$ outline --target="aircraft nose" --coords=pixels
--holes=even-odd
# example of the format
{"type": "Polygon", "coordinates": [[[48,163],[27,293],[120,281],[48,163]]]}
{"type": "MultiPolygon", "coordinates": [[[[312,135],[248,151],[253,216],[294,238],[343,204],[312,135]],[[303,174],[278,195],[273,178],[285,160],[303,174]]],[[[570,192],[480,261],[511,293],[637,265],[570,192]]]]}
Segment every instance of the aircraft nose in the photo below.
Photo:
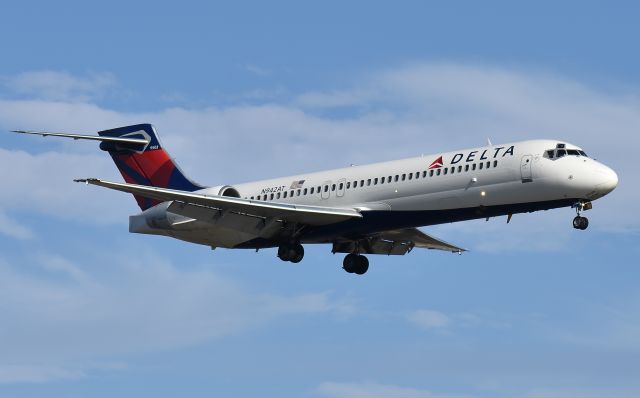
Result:
{"type": "Polygon", "coordinates": [[[616,172],[607,166],[601,165],[596,171],[598,178],[598,183],[595,188],[598,193],[603,196],[609,193],[614,190],[617,186],[619,181],[616,172]]]}

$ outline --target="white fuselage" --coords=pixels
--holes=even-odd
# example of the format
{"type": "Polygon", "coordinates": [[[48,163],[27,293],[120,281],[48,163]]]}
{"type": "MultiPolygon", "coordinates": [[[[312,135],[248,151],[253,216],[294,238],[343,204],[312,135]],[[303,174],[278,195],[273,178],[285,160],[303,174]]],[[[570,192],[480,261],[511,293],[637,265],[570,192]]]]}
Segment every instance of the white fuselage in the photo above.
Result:
{"type": "MultiPolygon", "coordinates": [[[[610,168],[588,157],[568,155],[553,160],[545,156],[545,151],[554,149],[559,141],[537,140],[490,146],[374,164],[358,166],[234,185],[240,196],[246,199],[338,207],[355,207],[362,209],[400,211],[441,210],[470,207],[489,206],[569,199],[594,200],[611,191],[617,185],[617,176],[610,168]],[[440,155],[443,160],[442,167],[428,168],[440,155]],[[299,186],[294,183],[303,181],[299,186]]],[[[208,193],[218,194],[220,187],[203,190],[208,193]]],[[[566,144],[568,150],[582,150],[574,145],[566,144]]]]}
{"type": "MultiPolygon", "coordinates": [[[[618,181],[616,173],[606,166],[588,157],[576,146],[556,140],[535,140],[495,145],[381,163],[318,172],[240,184],[207,188],[197,192],[206,194],[236,196],[256,202],[272,202],[333,207],[355,208],[362,212],[363,220],[325,228],[309,229],[301,238],[301,242],[330,242],[337,237],[364,235],[390,229],[414,227],[568,206],[578,202],[598,199],[614,189],[618,181]]],[[[277,246],[277,242],[247,242],[245,235],[231,233],[225,229],[187,230],[181,231],[177,225],[171,235],[180,239],[222,247],[262,247],[277,246]]]]}

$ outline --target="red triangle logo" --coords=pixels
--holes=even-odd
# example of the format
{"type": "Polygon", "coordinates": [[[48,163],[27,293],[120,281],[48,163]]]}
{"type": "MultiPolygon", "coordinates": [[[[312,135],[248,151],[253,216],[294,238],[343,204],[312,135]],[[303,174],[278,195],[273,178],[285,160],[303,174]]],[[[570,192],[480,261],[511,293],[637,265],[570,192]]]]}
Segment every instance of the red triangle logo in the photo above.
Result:
{"type": "Polygon", "coordinates": [[[441,168],[443,165],[443,160],[442,156],[441,156],[436,159],[436,160],[432,162],[428,169],[432,169],[441,168]]]}

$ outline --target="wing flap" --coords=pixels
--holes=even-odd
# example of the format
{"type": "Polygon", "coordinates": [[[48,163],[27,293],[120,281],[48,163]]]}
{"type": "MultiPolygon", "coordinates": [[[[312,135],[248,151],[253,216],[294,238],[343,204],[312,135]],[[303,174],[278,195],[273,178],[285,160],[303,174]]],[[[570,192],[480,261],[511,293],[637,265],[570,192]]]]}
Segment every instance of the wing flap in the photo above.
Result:
{"type": "Polygon", "coordinates": [[[366,254],[403,255],[416,248],[422,248],[447,251],[455,253],[460,253],[466,250],[426,234],[416,228],[408,228],[399,230],[391,230],[380,233],[357,240],[339,241],[333,243],[333,252],[346,253],[358,252],[366,254]]]}
{"type": "Polygon", "coordinates": [[[310,206],[281,203],[266,202],[214,195],[206,195],[195,192],[184,191],[133,184],[119,183],[90,178],[91,179],[80,179],[75,181],[138,195],[145,197],[162,201],[175,201],[203,206],[222,212],[228,211],[245,215],[267,219],[280,219],[288,222],[301,223],[311,225],[325,225],[363,217],[357,210],[348,208],[335,208],[316,206],[310,206]]]}
{"type": "Polygon", "coordinates": [[[381,234],[385,239],[400,242],[412,242],[414,247],[447,251],[455,252],[457,253],[467,251],[467,250],[456,246],[447,242],[431,236],[423,232],[416,228],[409,228],[406,229],[386,231],[381,234]]]}

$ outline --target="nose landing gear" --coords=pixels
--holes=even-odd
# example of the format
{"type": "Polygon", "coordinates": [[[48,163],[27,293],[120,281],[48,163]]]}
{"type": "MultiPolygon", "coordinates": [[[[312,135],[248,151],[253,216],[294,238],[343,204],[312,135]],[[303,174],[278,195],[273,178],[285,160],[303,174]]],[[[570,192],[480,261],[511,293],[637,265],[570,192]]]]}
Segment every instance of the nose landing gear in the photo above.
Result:
{"type": "Polygon", "coordinates": [[[369,267],[369,261],[365,256],[353,253],[346,255],[343,261],[343,268],[346,272],[350,273],[354,273],[358,275],[362,275],[366,273],[369,267]]]}
{"type": "Polygon", "coordinates": [[[581,210],[588,210],[592,208],[591,202],[579,202],[573,206],[576,210],[577,215],[573,220],[573,228],[581,230],[586,230],[589,224],[589,222],[587,218],[580,215],[581,210]]]}
{"type": "Polygon", "coordinates": [[[580,216],[576,216],[573,220],[573,227],[580,230],[586,230],[589,224],[588,218],[580,216]]]}

